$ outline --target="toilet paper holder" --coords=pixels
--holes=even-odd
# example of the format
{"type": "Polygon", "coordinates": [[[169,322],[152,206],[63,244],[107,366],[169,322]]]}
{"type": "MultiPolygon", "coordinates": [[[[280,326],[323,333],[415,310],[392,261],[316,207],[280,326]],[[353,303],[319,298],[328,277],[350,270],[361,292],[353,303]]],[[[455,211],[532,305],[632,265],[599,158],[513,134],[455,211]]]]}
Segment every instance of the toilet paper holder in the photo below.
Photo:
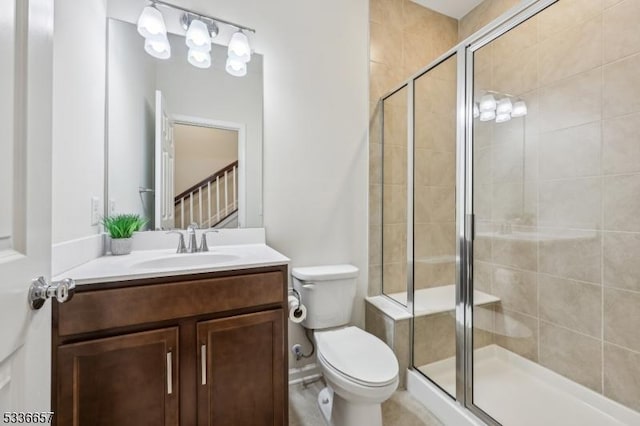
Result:
{"type": "Polygon", "coordinates": [[[297,305],[295,310],[296,314],[299,314],[300,310],[300,307],[302,303],[300,294],[296,289],[292,288],[290,288],[288,293],[290,294],[288,295],[292,295],[296,298],[297,302],[297,305]]]}

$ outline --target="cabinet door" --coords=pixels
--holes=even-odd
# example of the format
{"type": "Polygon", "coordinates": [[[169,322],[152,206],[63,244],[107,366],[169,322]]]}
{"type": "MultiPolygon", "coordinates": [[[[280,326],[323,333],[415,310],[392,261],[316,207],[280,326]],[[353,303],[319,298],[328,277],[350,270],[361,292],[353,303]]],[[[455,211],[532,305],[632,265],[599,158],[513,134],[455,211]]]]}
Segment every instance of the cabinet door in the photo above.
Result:
{"type": "Polygon", "coordinates": [[[285,397],[286,393],[285,376],[284,318],[282,309],[197,323],[199,373],[198,380],[198,425],[233,426],[269,426],[286,424],[287,414],[285,397]]]}
{"type": "Polygon", "coordinates": [[[103,426],[141,426],[178,425],[178,329],[174,327],[60,346],[58,350],[57,397],[56,417],[58,426],[103,426]]]}

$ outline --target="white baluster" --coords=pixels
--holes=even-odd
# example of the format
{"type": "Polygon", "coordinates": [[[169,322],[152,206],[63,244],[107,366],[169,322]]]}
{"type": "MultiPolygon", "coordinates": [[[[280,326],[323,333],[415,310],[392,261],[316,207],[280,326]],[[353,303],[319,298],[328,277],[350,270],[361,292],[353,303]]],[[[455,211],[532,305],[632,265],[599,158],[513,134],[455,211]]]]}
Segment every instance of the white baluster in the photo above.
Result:
{"type": "Polygon", "coordinates": [[[237,167],[235,166],[234,165],[232,173],[233,183],[233,210],[237,209],[237,198],[236,179],[237,167]]]}
{"type": "Polygon", "coordinates": [[[184,219],[185,217],[185,211],[184,207],[185,203],[185,198],[183,197],[180,202],[181,214],[181,228],[184,229],[185,227],[184,219]]]}
{"type": "Polygon", "coordinates": [[[207,227],[210,227],[211,225],[211,183],[210,180],[207,184],[207,208],[208,213],[207,218],[207,227]]]}
{"type": "Polygon", "coordinates": [[[194,222],[193,217],[193,212],[194,209],[193,204],[194,195],[193,191],[190,195],[190,220],[189,222],[190,224],[194,222]]]}
{"type": "Polygon", "coordinates": [[[220,219],[220,180],[219,175],[216,179],[216,224],[220,219]]]}
{"type": "Polygon", "coordinates": [[[228,175],[227,171],[225,171],[224,176],[224,183],[225,207],[224,205],[225,217],[226,217],[228,213],[228,175]]]}
{"type": "Polygon", "coordinates": [[[198,197],[199,216],[199,227],[202,227],[203,223],[202,218],[202,201],[203,203],[202,196],[202,188],[201,186],[198,190],[198,197]]]}

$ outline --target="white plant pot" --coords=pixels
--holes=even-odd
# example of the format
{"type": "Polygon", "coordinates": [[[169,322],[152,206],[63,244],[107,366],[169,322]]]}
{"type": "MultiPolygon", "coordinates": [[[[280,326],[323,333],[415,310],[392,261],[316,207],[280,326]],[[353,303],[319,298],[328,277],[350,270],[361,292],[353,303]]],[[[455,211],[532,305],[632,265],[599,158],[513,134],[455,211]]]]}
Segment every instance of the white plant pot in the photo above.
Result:
{"type": "Polygon", "coordinates": [[[123,238],[119,239],[111,239],[111,251],[112,255],[123,255],[130,254],[132,249],[132,238],[123,238]]]}

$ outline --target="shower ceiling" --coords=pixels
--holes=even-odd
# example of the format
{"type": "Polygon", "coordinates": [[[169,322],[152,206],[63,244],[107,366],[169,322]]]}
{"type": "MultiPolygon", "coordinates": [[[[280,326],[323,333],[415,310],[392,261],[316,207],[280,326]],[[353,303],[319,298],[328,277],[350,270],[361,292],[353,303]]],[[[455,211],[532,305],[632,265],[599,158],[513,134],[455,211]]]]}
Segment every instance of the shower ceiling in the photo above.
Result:
{"type": "Polygon", "coordinates": [[[482,0],[410,0],[416,3],[440,13],[457,19],[461,18],[478,5],[484,1],[482,0]]]}

